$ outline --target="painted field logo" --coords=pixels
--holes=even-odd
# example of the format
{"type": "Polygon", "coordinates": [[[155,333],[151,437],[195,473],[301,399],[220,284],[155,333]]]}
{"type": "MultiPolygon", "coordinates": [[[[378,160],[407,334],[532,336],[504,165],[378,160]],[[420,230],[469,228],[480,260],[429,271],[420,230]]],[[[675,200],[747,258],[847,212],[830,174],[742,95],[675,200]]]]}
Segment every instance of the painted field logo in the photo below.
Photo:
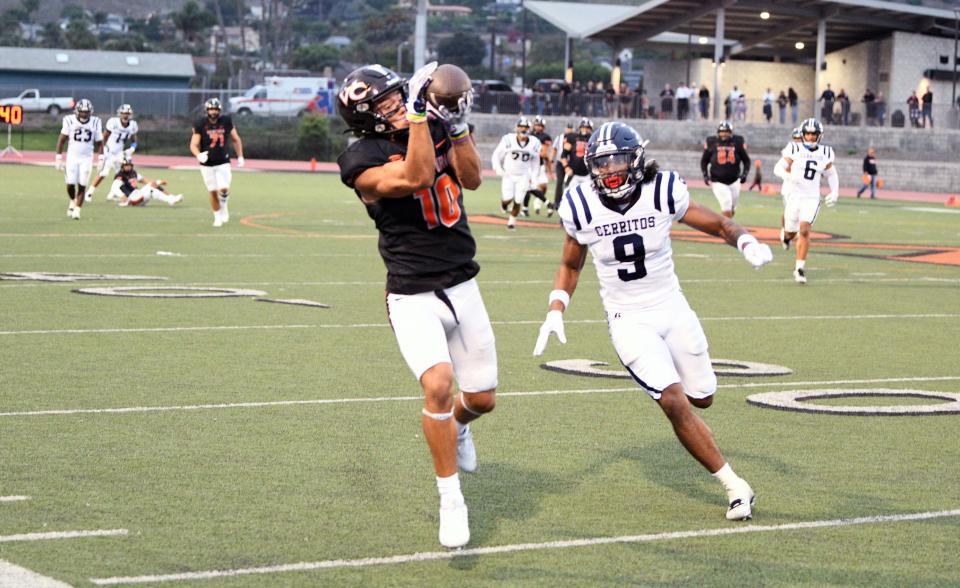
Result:
{"type": "Polygon", "coordinates": [[[48,272],[2,272],[0,275],[0,280],[13,281],[33,281],[56,282],[93,281],[159,281],[166,280],[169,278],[154,276],[130,275],[102,274],[72,273],[48,272]]]}
{"type": "Polygon", "coordinates": [[[76,293],[91,295],[148,298],[212,298],[235,297],[251,297],[264,296],[266,292],[248,289],[208,287],[168,286],[117,286],[111,287],[83,288],[72,290],[76,293]]]}
{"type": "Polygon", "coordinates": [[[747,403],[766,408],[789,411],[861,416],[902,416],[960,414],[960,394],[935,391],[884,389],[819,389],[817,390],[800,390],[755,394],[747,397],[747,403]],[[851,405],[819,404],[812,401],[828,399],[842,399],[844,398],[918,398],[942,401],[930,404],[882,405],[871,406],[861,405],[851,405]]]}
{"type": "MultiPolygon", "coordinates": [[[[620,379],[631,379],[629,373],[623,370],[600,369],[601,367],[610,365],[605,362],[586,359],[555,360],[539,366],[543,369],[571,375],[620,379]]],[[[792,370],[786,367],[772,364],[724,359],[712,359],[712,365],[717,376],[778,376],[791,374],[792,370]]]]}

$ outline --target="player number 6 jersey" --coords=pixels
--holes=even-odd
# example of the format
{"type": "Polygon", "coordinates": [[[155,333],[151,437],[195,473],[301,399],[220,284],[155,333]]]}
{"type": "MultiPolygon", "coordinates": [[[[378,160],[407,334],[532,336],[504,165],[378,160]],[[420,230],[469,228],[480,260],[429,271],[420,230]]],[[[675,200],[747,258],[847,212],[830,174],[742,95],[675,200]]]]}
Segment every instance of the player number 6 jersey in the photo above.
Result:
{"type": "Polygon", "coordinates": [[[570,189],[564,194],[559,211],[563,226],[568,235],[589,248],[600,284],[600,291],[605,310],[610,313],[648,308],[660,303],[681,289],[674,269],[670,232],[672,223],[681,219],[685,215],[689,205],[689,195],[686,183],[674,172],[660,172],[653,180],[637,188],[642,192],[639,199],[629,208],[621,212],[612,210],[603,204],[591,184],[582,184],[570,189]]]}
{"type": "Polygon", "coordinates": [[[827,166],[834,162],[834,152],[831,147],[824,145],[819,145],[812,151],[800,143],[795,142],[786,146],[782,152],[782,156],[791,160],[789,197],[819,199],[821,195],[821,177],[827,166]]]}
{"type": "Polygon", "coordinates": [[[86,123],[81,123],[73,113],[64,117],[61,134],[68,136],[68,142],[67,157],[93,157],[95,143],[102,140],[102,123],[99,117],[91,116],[86,123]]]}

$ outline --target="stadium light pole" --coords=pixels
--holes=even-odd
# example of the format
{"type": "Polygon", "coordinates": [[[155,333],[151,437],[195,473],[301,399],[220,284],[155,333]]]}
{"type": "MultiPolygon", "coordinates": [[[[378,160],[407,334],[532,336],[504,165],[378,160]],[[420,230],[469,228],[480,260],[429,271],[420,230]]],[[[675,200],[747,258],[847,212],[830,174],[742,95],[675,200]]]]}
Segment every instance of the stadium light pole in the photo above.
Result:
{"type": "Polygon", "coordinates": [[[427,0],[418,0],[415,28],[414,65],[414,71],[419,70],[425,63],[426,52],[427,4],[427,0]]]}
{"type": "Polygon", "coordinates": [[[527,42],[527,14],[524,3],[524,0],[521,0],[520,4],[522,13],[522,49],[521,72],[522,86],[526,87],[526,54],[527,50],[526,46],[527,42]]]}
{"type": "Polygon", "coordinates": [[[495,1],[492,5],[492,15],[489,17],[491,25],[490,56],[490,80],[496,79],[496,16],[497,12],[495,1]]]}
{"type": "Polygon", "coordinates": [[[951,110],[958,107],[956,94],[957,80],[957,64],[958,42],[960,39],[960,10],[954,9],[955,21],[954,36],[953,75],[953,82],[951,106],[951,110]]]}
{"type": "Polygon", "coordinates": [[[721,102],[720,93],[720,80],[721,68],[724,52],[724,42],[725,10],[722,4],[717,8],[715,31],[714,64],[713,95],[713,112],[714,120],[721,120],[720,113],[721,102]]]}

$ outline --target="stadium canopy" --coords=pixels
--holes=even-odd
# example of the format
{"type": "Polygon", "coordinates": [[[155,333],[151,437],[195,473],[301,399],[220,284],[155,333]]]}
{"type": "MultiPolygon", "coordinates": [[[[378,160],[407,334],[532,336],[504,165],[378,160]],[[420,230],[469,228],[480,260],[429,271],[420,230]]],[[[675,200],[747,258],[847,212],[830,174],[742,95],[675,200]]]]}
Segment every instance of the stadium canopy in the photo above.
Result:
{"type": "MultiPolygon", "coordinates": [[[[565,2],[531,1],[523,3],[527,9],[564,31],[568,38],[567,49],[568,78],[573,39],[602,40],[612,47],[615,55],[622,49],[646,45],[677,45],[677,39],[698,39],[693,51],[701,49],[711,52],[715,63],[733,56],[752,57],[778,56],[809,59],[813,52],[816,71],[815,93],[819,97],[820,73],[824,67],[824,54],[865,41],[883,37],[895,31],[953,36],[958,20],[958,10],[886,0],[706,0],[648,0],[634,6],[565,2]]],[[[719,71],[714,79],[714,92],[719,90],[719,71]]]]}

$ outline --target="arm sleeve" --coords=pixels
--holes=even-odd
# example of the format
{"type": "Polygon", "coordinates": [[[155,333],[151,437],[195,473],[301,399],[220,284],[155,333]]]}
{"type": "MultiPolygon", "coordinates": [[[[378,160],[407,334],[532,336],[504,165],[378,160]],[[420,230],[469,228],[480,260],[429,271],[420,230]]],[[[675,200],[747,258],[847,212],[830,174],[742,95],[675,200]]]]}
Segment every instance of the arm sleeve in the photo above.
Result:
{"type": "Polygon", "coordinates": [[[786,169],[786,160],[782,156],[778,161],[774,169],[774,175],[780,178],[784,181],[789,181],[789,174],[786,169]]]}
{"type": "Polygon", "coordinates": [[[823,172],[827,179],[828,185],[830,189],[830,194],[837,194],[839,189],[839,181],[838,174],[834,165],[828,169],[823,172]]]}
{"type": "Polygon", "coordinates": [[[491,163],[496,174],[502,176],[503,174],[503,160],[505,152],[505,140],[501,139],[493,153],[491,163]]]}

